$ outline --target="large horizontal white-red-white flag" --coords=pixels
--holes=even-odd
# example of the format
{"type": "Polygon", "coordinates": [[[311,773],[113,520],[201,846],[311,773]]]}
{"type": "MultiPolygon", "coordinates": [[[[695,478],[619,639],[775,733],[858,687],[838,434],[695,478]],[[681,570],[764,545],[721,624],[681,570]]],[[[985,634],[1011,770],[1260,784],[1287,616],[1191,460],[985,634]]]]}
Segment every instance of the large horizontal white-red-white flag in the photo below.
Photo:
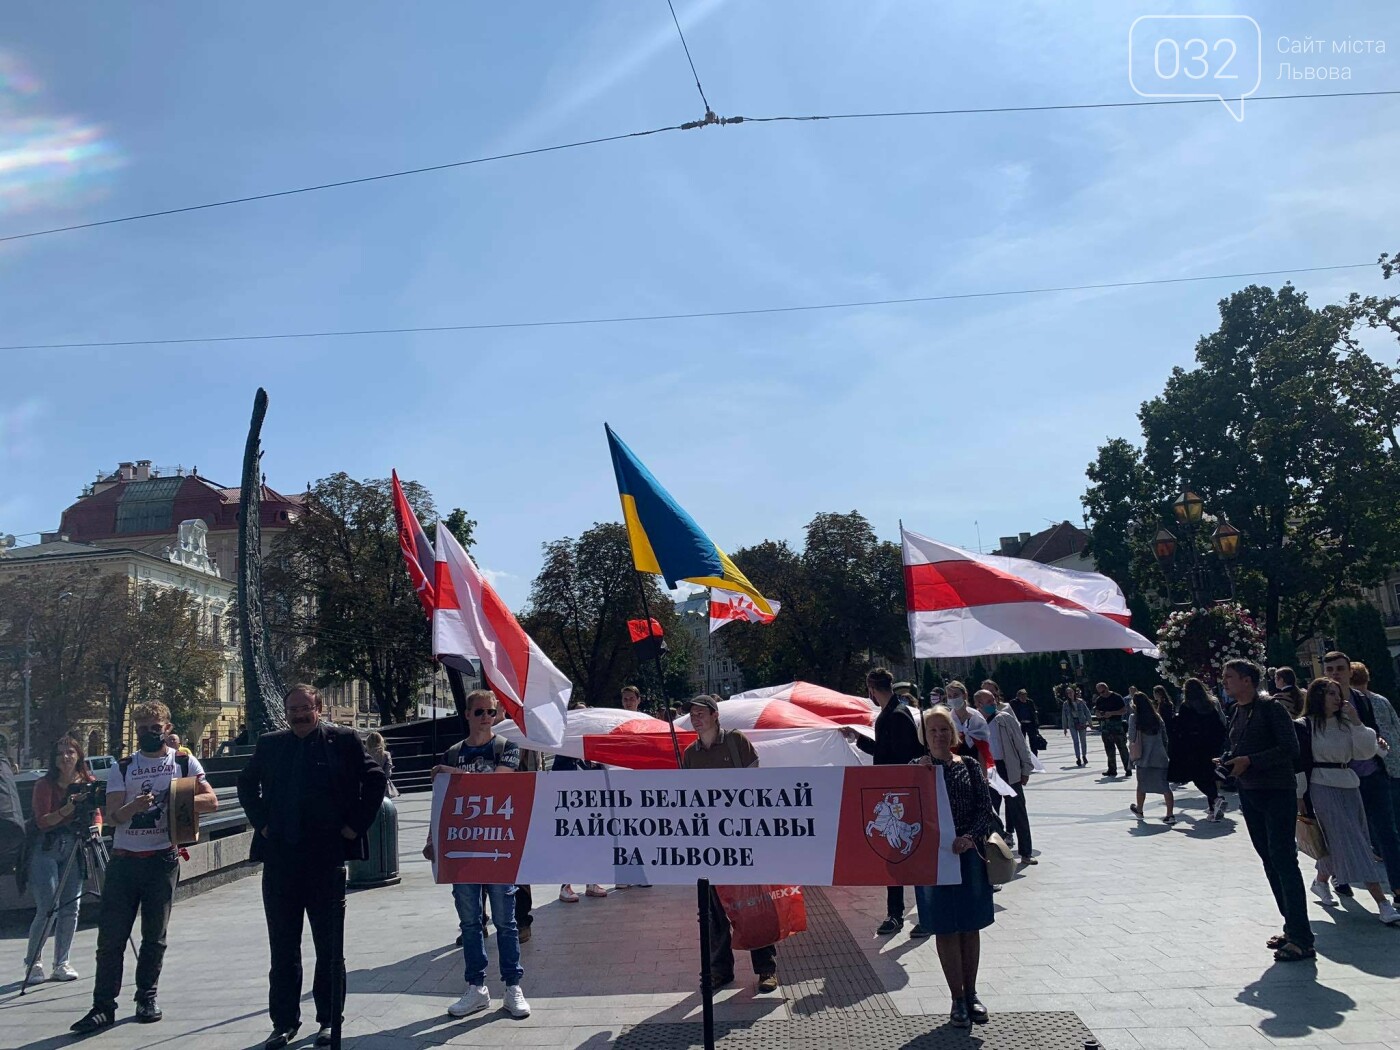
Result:
{"type": "Polygon", "coordinates": [[[557,747],[563,740],[571,684],[528,636],[447,527],[439,521],[435,551],[433,650],[435,656],[451,655],[473,657],[481,662],[483,675],[512,718],[532,741],[557,747]]]}
{"type": "Polygon", "coordinates": [[[729,622],[740,620],[750,622],[769,623],[773,621],[780,609],[780,602],[769,600],[773,612],[765,614],[748,595],[712,587],[710,591],[709,606],[710,633],[729,622]]]}
{"type": "MultiPolygon", "coordinates": [[[[761,767],[841,766],[870,764],[870,758],[845,739],[841,731],[843,724],[786,701],[766,698],[732,699],[718,703],[720,723],[726,729],[740,729],[754,746],[761,767]]],[[[545,750],[611,766],[633,769],[675,769],[676,763],[670,725],[651,715],[612,708],[581,708],[570,711],[563,742],[545,750]]],[[[676,741],[682,752],[697,738],[687,716],[675,720],[676,741]]],[[[496,727],[496,733],[522,747],[531,747],[533,742],[510,721],[496,727]]],[[[846,724],[873,740],[872,720],[869,716],[862,722],[852,718],[846,724]]]]}
{"type": "Polygon", "coordinates": [[[1120,588],[1105,575],[1063,569],[1030,560],[974,553],[901,529],[909,629],[915,658],[925,658],[1030,653],[1061,650],[1124,649],[1158,656],[1152,642],[1128,626],[1131,617],[1120,588]]]}

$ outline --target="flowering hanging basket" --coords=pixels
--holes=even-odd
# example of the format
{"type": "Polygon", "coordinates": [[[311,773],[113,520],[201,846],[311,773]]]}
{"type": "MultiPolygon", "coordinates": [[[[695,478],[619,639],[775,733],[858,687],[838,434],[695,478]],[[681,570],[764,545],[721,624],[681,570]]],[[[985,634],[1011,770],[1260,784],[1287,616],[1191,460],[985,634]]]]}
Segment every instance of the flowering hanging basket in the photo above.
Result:
{"type": "Polygon", "coordinates": [[[1169,614],[1158,630],[1158,647],[1162,656],[1157,670],[1163,679],[1179,686],[1189,677],[1197,677],[1212,685],[1218,684],[1224,662],[1241,657],[1262,663],[1265,657],[1265,635],[1250,614],[1237,603],[1231,602],[1208,607],[1178,610],[1169,614]]]}

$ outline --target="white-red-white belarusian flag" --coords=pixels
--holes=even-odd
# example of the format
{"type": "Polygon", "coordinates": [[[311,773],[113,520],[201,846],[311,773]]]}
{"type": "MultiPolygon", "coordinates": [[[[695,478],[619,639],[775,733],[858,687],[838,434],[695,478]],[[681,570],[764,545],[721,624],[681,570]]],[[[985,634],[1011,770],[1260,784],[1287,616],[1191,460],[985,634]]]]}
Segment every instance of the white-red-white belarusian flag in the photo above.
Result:
{"type": "MultiPolygon", "coordinates": [[[[719,702],[719,717],[722,728],[741,730],[755,748],[761,767],[780,766],[789,767],[869,764],[870,758],[845,739],[840,730],[846,724],[873,740],[873,706],[863,721],[852,718],[843,724],[783,700],[765,698],[733,699],[719,702]]],[[[616,767],[635,769],[674,769],[676,765],[670,727],[662,720],[646,714],[610,708],[581,708],[570,711],[563,743],[543,749],[616,767]]],[[[683,752],[697,737],[687,716],[676,719],[675,728],[679,746],[683,752]]],[[[525,748],[532,744],[512,722],[496,726],[497,734],[525,748]]]]}
{"type": "Polygon", "coordinates": [[[710,591],[709,606],[710,632],[713,632],[726,623],[737,620],[752,622],[769,623],[773,621],[780,609],[780,602],[770,601],[771,613],[764,613],[748,595],[712,587],[710,591]]]}
{"type": "Polygon", "coordinates": [[[571,684],[528,636],[447,527],[439,521],[435,551],[433,650],[435,656],[453,655],[477,658],[490,687],[529,740],[554,747],[562,743],[571,684]]]}
{"type": "Polygon", "coordinates": [[[1124,649],[1158,656],[1152,642],[1128,626],[1131,616],[1118,585],[1102,574],[1069,570],[1029,560],[972,553],[902,529],[903,556],[909,629],[915,658],[1031,653],[1061,650],[1124,649]]]}

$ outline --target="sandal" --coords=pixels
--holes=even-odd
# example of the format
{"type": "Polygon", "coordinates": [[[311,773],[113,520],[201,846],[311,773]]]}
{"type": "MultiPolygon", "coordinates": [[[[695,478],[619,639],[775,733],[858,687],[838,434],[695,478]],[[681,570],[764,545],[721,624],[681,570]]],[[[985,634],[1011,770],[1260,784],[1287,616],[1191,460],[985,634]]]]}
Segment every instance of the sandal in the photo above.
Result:
{"type": "Polygon", "coordinates": [[[1302,948],[1290,941],[1286,941],[1283,945],[1274,952],[1274,959],[1279,962],[1293,962],[1309,960],[1317,958],[1315,948],[1302,948]]]}
{"type": "Polygon", "coordinates": [[[1280,934],[1272,937],[1266,942],[1266,947],[1271,950],[1276,950],[1280,948],[1285,944],[1288,943],[1286,935],[1280,934]]]}

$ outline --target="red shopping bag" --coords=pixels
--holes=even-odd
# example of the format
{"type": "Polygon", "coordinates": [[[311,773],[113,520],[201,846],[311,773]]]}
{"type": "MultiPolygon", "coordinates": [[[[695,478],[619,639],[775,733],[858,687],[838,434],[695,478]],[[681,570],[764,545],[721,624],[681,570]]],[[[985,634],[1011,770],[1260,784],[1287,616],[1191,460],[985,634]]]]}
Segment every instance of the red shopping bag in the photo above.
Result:
{"type": "Polygon", "coordinates": [[[801,886],[759,885],[735,885],[714,887],[730,919],[732,947],[736,950],[752,950],[772,944],[808,928],[801,886]]]}

